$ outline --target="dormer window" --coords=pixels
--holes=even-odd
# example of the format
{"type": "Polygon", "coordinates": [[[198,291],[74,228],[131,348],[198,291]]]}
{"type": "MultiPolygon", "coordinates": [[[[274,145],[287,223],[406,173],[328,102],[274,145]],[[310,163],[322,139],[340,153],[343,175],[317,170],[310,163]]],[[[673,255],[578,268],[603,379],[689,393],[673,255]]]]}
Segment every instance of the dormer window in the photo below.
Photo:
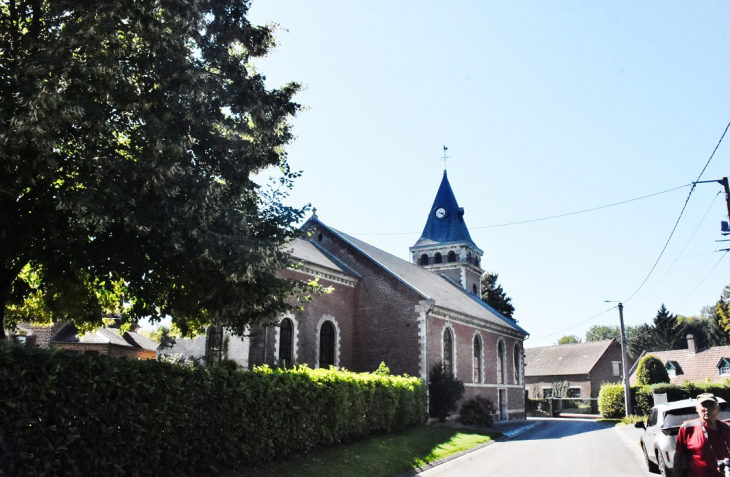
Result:
{"type": "Polygon", "coordinates": [[[730,358],[728,358],[722,357],[717,366],[719,374],[719,375],[726,376],[730,376],[730,358]]]}
{"type": "Polygon", "coordinates": [[[672,361],[670,360],[665,363],[665,367],[667,371],[669,377],[675,377],[680,374],[682,374],[681,371],[679,364],[677,361],[672,361]]]}

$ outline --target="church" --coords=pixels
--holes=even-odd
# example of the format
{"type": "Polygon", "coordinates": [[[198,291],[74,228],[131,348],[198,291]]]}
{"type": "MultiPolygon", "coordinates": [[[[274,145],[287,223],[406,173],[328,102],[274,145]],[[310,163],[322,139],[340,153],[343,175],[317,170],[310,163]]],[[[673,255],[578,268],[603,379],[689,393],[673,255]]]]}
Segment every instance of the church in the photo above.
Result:
{"type": "MultiPolygon", "coordinates": [[[[464,208],[459,208],[445,171],[421,236],[410,249],[410,261],[405,261],[331,227],[314,214],[302,227],[303,237],[292,242],[292,256],[299,266],[280,272],[287,278],[309,281],[318,277],[320,285],[331,289],[330,293],[316,296],[300,311],[282,316],[276,326],[253,327],[244,339],[230,337],[227,355],[246,367],[257,365],[288,366],[304,363],[313,368],[335,366],[358,372],[373,372],[384,361],[393,374],[406,374],[419,377],[427,383],[430,369],[440,363],[466,385],[464,400],[478,395],[490,399],[499,411],[496,420],[525,418],[523,341],[529,336],[515,321],[502,315],[481,301],[480,278],[484,271],[481,267],[482,251],[472,240],[464,219],[464,208]]],[[[179,343],[164,353],[185,352],[179,343]]]]}

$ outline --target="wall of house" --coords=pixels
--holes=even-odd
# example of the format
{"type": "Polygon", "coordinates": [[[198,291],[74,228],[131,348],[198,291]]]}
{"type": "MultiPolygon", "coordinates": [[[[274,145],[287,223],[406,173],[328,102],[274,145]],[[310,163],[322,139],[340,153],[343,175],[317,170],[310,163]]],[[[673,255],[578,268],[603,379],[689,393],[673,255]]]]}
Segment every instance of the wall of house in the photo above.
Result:
{"type": "Polygon", "coordinates": [[[115,358],[150,359],[157,359],[157,352],[154,350],[148,350],[108,344],[109,343],[87,343],[55,342],[51,342],[50,347],[58,348],[63,350],[80,354],[99,354],[108,355],[115,358]]]}
{"type": "Polygon", "coordinates": [[[555,375],[551,376],[525,377],[525,388],[528,392],[529,399],[536,399],[543,398],[543,388],[552,388],[554,382],[567,380],[571,387],[576,387],[580,388],[580,397],[597,397],[597,394],[593,395],[591,380],[588,375],[555,375]]]}
{"type": "Polygon", "coordinates": [[[522,340],[517,339],[494,332],[457,322],[438,316],[430,316],[428,331],[428,355],[429,371],[443,360],[443,336],[447,327],[453,331],[455,342],[455,373],[457,378],[465,383],[465,395],[459,404],[478,395],[490,399],[496,408],[500,400],[499,391],[502,389],[510,420],[524,418],[525,408],[522,361],[522,340]],[[480,336],[482,344],[482,364],[479,382],[475,382],[474,349],[474,338],[476,333],[480,336]],[[500,340],[505,344],[505,370],[503,382],[498,382],[498,344],[500,340]],[[519,346],[517,364],[514,358],[514,345],[519,346]]]}
{"type": "MultiPolygon", "coordinates": [[[[613,362],[621,362],[621,345],[617,342],[613,342],[596,364],[589,374],[591,381],[591,397],[598,397],[602,383],[622,383],[621,375],[614,375],[613,362]]],[[[631,369],[633,362],[629,360],[626,368],[631,369]]]]}

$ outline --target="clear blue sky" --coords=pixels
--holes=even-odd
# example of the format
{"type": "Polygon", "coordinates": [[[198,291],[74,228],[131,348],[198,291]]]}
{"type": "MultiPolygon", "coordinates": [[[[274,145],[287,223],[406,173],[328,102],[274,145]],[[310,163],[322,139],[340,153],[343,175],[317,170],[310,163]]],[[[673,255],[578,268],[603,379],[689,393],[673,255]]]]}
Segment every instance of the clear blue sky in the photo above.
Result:
{"type": "MultiPolygon", "coordinates": [[[[695,189],[664,256],[642,289],[631,299],[659,256],[687,198],[689,187],[620,205],[565,217],[508,226],[494,226],[595,208],[684,186],[697,179],[730,120],[730,3],[722,1],[686,2],[673,1],[613,2],[543,1],[494,2],[254,0],[249,17],[254,23],[280,23],[277,50],[256,64],[272,88],[295,80],[305,86],[296,99],[307,108],[293,121],[296,139],[288,149],[292,169],[304,171],[291,194],[290,205],[313,204],[323,222],[404,259],[422,231],[443,172],[442,145],[449,146],[448,176],[476,244],[485,251],[482,267],[495,273],[516,307],[515,317],[531,335],[526,347],[549,345],[566,333],[581,336],[593,324],[618,324],[618,312],[603,300],[624,300],[626,324],[649,322],[663,302],[672,313],[695,316],[703,306],[714,304],[730,280],[730,256],[715,251],[730,245],[720,242],[720,221],[728,219],[720,184],[701,184],[695,189]]],[[[730,132],[701,177],[709,181],[730,175],[730,132]]]]}

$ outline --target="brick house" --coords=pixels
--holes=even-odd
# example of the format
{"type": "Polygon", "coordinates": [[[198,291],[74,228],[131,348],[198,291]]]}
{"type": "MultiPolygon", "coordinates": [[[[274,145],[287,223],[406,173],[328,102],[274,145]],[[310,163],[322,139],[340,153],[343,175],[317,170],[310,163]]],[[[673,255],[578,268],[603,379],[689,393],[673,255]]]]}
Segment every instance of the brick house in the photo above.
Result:
{"type": "Polygon", "coordinates": [[[568,381],[570,386],[567,397],[584,398],[597,398],[602,384],[607,383],[620,383],[622,374],[621,365],[621,347],[619,343],[612,339],[603,341],[560,345],[545,347],[525,348],[525,388],[530,399],[550,397],[553,383],[560,381],[568,381]]]}
{"type": "MultiPolygon", "coordinates": [[[[327,225],[314,214],[302,227],[303,237],[292,242],[292,256],[300,266],[280,272],[283,277],[309,281],[316,277],[321,285],[332,289],[331,293],[317,296],[300,311],[280,317],[276,326],[254,327],[245,339],[249,357],[238,362],[246,367],[265,363],[274,366],[305,364],[315,368],[333,365],[358,372],[372,372],[384,361],[394,374],[417,376],[427,382],[430,369],[441,362],[466,385],[464,400],[479,395],[490,399],[498,409],[498,421],[525,417],[523,358],[523,341],[529,335],[513,320],[505,317],[480,300],[481,259],[483,252],[473,243],[464,220],[464,209],[458,206],[445,172],[427,220],[422,236],[410,249],[411,261],[403,260],[327,225]]],[[[181,348],[174,347],[165,353],[178,353],[181,348]]]]}
{"type": "Polygon", "coordinates": [[[720,346],[703,349],[699,349],[692,334],[687,334],[688,348],[684,349],[663,351],[643,351],[634,365],[630,369],[629,379],[632,386],[636,385],[636,370],[639,362],[645,355],[652,355],[661,360],[667,370],[672,384],[681,384],[685,382],[722,382],[730,377],[730,346],[720,346]]]}

